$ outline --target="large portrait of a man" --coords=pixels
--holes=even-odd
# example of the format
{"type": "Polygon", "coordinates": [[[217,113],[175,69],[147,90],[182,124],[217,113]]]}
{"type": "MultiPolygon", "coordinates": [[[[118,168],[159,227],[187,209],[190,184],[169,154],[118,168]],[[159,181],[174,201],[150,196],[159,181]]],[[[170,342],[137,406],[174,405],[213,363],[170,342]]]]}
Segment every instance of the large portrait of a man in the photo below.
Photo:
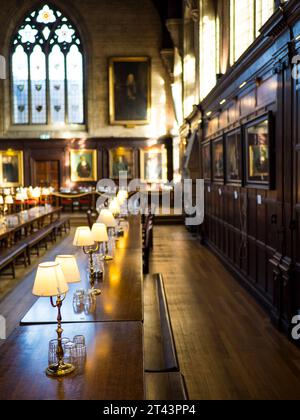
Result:
{"type": "Polygon", "coordinates": [[[110,92],[110,123],[114,125],[142,125],[150,123],[151,93],[151,80],[150,59],[146,57],[122,58],[110,58],[109,70],[110,92]]]}
{"type": "Polygon", "coordinates": [[[110,164],[110,179],[117,179],[120,177],[120,173],[127,172],[127,178],[134,178],[135,167],[134,169],[134,153],[133,149],[126,148],[122,147],[117,147],[119,148],[109,150],[110,164]]]}
{"type": "Polygon", "coordinates": [[[0,151],[0,186],[3,188],[17,187],[23,185],[23,151],[18,151],[9,150],[5,151],[0,151]]]}
{"type": "Polygon", "coordinates": [[[97,181],[97,150],[88,150],[71,150],[70,155],[71,177],[71,182],[88,182],[97,181]]]}
{"type": "Polygon", "coordinates": [[[167,150],[163,147],[154,147],[147,149],[141,150],[141,176],[142,180],[150,183],[161,182],[167,182],[167,150]]]}

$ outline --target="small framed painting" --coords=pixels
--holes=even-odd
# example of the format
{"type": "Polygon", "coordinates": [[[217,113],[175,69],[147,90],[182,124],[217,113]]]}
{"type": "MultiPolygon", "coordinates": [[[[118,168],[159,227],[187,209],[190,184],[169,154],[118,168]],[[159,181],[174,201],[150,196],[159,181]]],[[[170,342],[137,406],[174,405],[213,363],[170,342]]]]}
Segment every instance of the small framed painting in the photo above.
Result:
{"type": "Polygon", "coordinates": [[[72,182],[97,182],[97,150],[90,150],[84,149],[86,150],[71,150],[70,155],[71,179],[72,182]]]}
{"type": "Polygon", "coordinates": [[[110,174],[110,179],[118,179],[121,172],[127,172],[127,176],[130,180],[135,177],[134,153],[133,149],[118,147],[119,148],[109,150],[110,174]]]}
{"type": "Polygon", "coordinates": [[[0,185],[2,188],[6,188],[22,186],[24,184],[23,161],[23,151],[6,150],[8,151],[0,151],[0,185]]]}
{"type": "Polygon", "coordinates": [[[239,129],[226,134],[225,140],[226,154],[226,179],[227,183],[232,184],[241,184],[242,180],[242,160],[241,156],[242,150],[242,142],[241,129],[239,129]]]}
{"type": "Polygon", "coordinates": [[[109,64],[109,89],[110,111],[110,123],[113,125],[124,125],[126,126],[145,125],[150,123],[151,95],[151,70],[150,59],[147,57],[118,57],[116,58],[111,58],[109,64]]]}
{"type": "Polygon", "coordinates": [[[202,146],[202,156],[203,172],[203,176],[204,180],[210,181],[211,179],[211,142],[207,143],[202,146]]]}
{"type": "Polygon", "coordinates": [[[153,148],[141,150],[141,180],[151,183],[160,182],[167,182],[167,152],[165,147],[155,147],[153,148]]]}
{"type": "Polygon", "coordinates": [[[247,175],[247,185],[256,184],[270,186],[271,182],[271,139],[271,115],[269,114],[249,123],[245,127],[245,138],[247,158],[246,157],[247,175]]]}
{"type": "Polygon", "coordinates": [[[213,163],[212,168],[213,166],[213,181],[216,182],[220,183],[224,183],[224,151],[223,138],[220,138],[212,142],[212,157],[213,163]]]}

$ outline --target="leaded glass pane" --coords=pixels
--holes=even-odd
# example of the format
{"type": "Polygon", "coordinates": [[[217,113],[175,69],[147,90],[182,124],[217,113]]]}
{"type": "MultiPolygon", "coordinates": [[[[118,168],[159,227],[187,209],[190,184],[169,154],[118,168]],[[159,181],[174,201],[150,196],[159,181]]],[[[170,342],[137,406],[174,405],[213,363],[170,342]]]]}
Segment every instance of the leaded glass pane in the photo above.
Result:
{"type": "Polygon", "coordinates": [[[46,24],[53,23],[57,20],[56,19],[53,10],[48,7],[50,6],[45,5],[39,12],[37,19],[37,22],[46,24]]]}
{"type": "Polygon", "coordinates": [[[50,92],[51,119],[53,123],[64,123],[65,119],[65,69],[64,56],[59,47],[55,44],[49,57],[49,70],[50,92]]]}
{"type": "Polygon", "coordinates": [[[84,122],[83,89],[83,61],[80,37],[76,29],[65,15],[45,2],[37,9],[24,17],[24,21],[17,29],[12,43],[13,47],[12,56],[13,102],[13,121],[18,124],[60,124],[75,123],[80,124],[84,122]],[[28,61],[30,66],[30,73],[28,69],[28,61]],[[68,106],[65,100],[68,96],[68,106]],[[66,70],[68,81],[66,84],[66,70]]]}
{"type": "Polygon", "coordinates": [[[15,124],[28,124],[28,60],[27,55],[24,51],[23,46],[18,46],[12,58],[13,74],[13,99],[14,121],[15,124]]]}
{"type": "Polygon", "coordinates": [[[46,110],[46,64],[45,55],[42,51],[41,46],[35,46],[33,52],[30,57],[30,65],[31,87],[31,100],[32,124],[46,124],[47,121],[46,116],[47,115],[46,110]]]}
{"type": "Polygon", "coordinates": [[[67,68],[68,90],[68,111],[69,123],[76,124],[81,124],[84,122],[83,101],[83,62],[82,55],[76,45],[73,45],[70,50],[67,56],[67,68]]]}

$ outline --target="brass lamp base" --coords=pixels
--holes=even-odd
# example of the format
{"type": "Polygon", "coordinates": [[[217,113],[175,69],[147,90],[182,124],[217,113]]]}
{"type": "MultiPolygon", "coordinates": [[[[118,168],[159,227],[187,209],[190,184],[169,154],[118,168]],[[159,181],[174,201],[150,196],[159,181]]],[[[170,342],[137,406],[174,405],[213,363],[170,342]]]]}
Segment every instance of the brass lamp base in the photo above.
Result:
{"type": "Polygon", "coordinates": [[[100,289],[91,289],[91,293],[96,296],[102,295],[100,294],[102,293],[100,289]]]}
{"type": "Polygon", "coordinates": [[[47,376],[52,377],[62,377],[70,374],[75,371],[75,366],[74,366],[71,364],[67,364],[63,363],[62,365],[57,364],[53,364],[49,366],[46,370],[46,372],[47,376]]]}

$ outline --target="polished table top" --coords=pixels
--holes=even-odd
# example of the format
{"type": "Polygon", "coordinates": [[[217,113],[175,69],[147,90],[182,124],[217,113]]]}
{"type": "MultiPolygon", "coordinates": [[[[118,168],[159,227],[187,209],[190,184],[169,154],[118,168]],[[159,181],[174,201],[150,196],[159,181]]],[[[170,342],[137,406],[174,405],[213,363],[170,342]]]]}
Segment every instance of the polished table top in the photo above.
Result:
{"type": "Polygon", "coordinates": [[[1,226],[0,231],[0,240],[6,236],[15,232],[40,220],[49,216],[52,216],[56,214],[61,212],[62,208],[60,207],[54,207],[50,206],[47,208],[44,207],[20,212],[12,215],[6,216],[6,218],[17,217],[18,219],[18,223],[12,227],[5,227],[1,226]]]}
{"type": "Polygon", "coordinates": [[[64,330],[63,336],[72,339],[74,335],[85,335],[87,350],[87,358],[85,364],[72,374],[62,379],[49,378],[44,374],[48,364],[48,342],[56,336],[55,327],[51,325],[19,327],[0,349],[0,400],[7,400],[79,400],[83,399],[96,400],[142,400],[144,396],[143,373],[143,361],[142,322],[114,322],[112,323],[97,323],[69,324],[63,326],[64,330]]]}
{"type": "MultiPolygon", "coordinates": [[[[82,279],[81,283],[69,285],[70,289],[62,306],[62,315],[63,323],[92,322],[125,321],[143,321],[142,282],[142,264],[141,225],[139,216],[134,216],[129,218],[129,232],[117,242],[117,247],[114,259],[105,263],[105,274],[103,282],[96,284],[96,287],[101,289],[102,294],[96,298],[96,304],[93,313],[85,313],[82,309],[82,313],[75,313],[73,306],[73,295],[76,290],[82,288],[88,289],[89,285],[87,269],[88,269],[88,257],[83,254],[82,250],[74,247],[74,254],[76,255],[80,270],[82,279]]],[[[39,298],[22,320],[20,325],[46,324],[56,323],[56,312],[51,306],[48,298],[39,298]]]]}

